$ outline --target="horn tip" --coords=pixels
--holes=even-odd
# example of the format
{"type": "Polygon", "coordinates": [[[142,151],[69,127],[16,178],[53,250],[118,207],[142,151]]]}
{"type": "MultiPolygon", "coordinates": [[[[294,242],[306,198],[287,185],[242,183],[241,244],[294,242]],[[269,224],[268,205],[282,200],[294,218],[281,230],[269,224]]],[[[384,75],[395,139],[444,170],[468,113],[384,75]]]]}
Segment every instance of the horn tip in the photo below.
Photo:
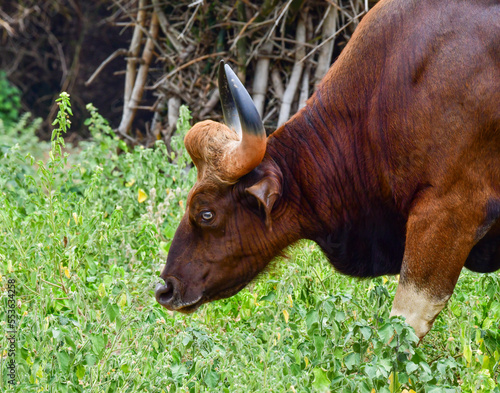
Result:
{"type": "Polygon", "coordinates": [[[226,75],[229,77],[234,75],[235,77],[236,75],[233,70],[229,65],[230,64],[224,64],[224,70],[226,71],[226,75]]]}

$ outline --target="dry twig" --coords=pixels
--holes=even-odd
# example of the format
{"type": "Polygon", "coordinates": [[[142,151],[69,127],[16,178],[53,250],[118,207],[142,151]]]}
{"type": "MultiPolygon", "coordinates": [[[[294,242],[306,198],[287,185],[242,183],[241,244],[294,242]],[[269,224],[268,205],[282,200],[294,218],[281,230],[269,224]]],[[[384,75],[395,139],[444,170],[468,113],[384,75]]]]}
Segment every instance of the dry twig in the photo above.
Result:
{"type": "Polygon", "coordinates": [[[127,50],[122,48],[123,49],[118,49],[105,59],[94,72],[88,79],[85,83],[85,86],[89,86],[95,79],[99,74],[105,67],[108,64],[117,57],[120,56],[125,55],[129,52],[127,50]]]}

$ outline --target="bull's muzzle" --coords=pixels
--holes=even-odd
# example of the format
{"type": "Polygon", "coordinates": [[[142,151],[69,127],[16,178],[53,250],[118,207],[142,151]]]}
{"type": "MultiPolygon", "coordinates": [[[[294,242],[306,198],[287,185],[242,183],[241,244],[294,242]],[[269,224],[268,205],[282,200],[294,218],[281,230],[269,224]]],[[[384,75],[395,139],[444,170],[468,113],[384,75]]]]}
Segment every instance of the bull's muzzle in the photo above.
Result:
{"type": "Polygon", "coordinates": [[[155,298],[159,304],[171,311],[178,311],[184,313],[192,313],[203,303],[202,294],[194,298],[183,299],[182,292],[183,287],[180,281],[174,277],[169,277],[164,278],[165,284],[158,283],[155,289],[155,298]]]}

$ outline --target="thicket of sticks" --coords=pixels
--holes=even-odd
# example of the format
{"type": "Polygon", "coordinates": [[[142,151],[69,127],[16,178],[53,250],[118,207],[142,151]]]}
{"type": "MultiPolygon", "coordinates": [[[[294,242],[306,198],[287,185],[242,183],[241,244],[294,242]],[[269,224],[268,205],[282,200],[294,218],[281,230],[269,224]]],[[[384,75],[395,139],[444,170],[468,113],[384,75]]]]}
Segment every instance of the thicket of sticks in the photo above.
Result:
{"type": "MultiPolygon", "coordinates": [[[[205,1],[201,0],[182,1],[148,0],[107,0],[100,2],[107,5],[108,16],[100,22],[110,24],[129,35],[128,47],[119,48],[94,67],[92,75],[86,75],[85,85],[90,89],[104,82],[101,74],[118,58],[125,60],[125,67],[119,74],[124,76],[123,89],[123,109],[118,127],[119,134],[131,143],[141,143],[149,146],[159,139],[163,139],[168,145],[176,124],[180,104],[189,105],[195,121],[207,118],[221,120],[217,82],[218,63],[223,59],[232,66],[252,96],[267,128],[273,130],[285,121],[303,105],[347,42],[361,18],[375,2],[366,0],[239,0],[235,2],[226,0],[205,1]],[[138,124],[138,117],[147,121],[138,124]]],[[[0,13],[0,28],[8,29],[12,22],[5,13],[0,13]]],[[[67,1],[74,4],[77,0],[67,1]]]]}

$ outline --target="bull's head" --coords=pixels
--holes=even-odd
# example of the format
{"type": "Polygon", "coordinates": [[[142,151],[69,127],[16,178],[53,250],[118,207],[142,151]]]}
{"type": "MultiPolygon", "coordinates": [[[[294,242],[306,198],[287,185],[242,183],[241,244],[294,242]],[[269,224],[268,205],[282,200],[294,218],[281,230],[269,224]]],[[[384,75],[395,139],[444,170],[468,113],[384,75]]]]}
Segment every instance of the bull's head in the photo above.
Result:
{"type": "Polygon", "coordinates": [[[282,175],[278,166],[269,157],[265,159],[267,138],[260,116],[250,96],[229,66],[221,63],[219,70],[219,88],[225,124],[209,121],[199,122],[190,129],[185,138],[185,145],[198,171],[197,181],[188,196],[185,213],[173,239],[166,264],[161,276],[165,283],[156,286],[156,300],[167,309],[189,313],[197,309],[201,304],[233,295],[249,283],[286,244],[280,244],[280,238],[272,226],[271,211],[276,208],[281,195],[282,175]]]}

